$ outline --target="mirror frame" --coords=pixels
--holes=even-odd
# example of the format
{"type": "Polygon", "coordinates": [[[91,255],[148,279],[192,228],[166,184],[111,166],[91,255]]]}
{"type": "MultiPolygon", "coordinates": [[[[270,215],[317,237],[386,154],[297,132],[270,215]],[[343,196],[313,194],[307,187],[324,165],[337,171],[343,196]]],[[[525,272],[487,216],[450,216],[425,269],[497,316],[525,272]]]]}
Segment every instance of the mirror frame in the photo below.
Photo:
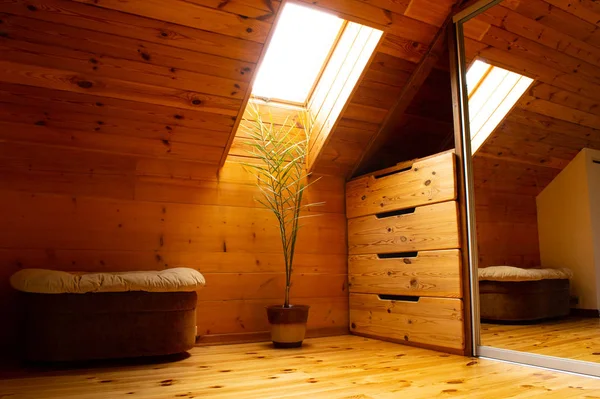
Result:
{"type": "Polygon", "coordinates": [[[466,77],[467,68],[465,53],[463,24],[490,8],[502,2],[504,0],[480,0],[471,4],[453,16],[453,24],[448,36],[448,42],[450,53],[450,68],[454,119],[455,151],[458,158],[459,201],[461,209],[461,215],[463,251],[463,278],[465,309],[465,323],[467,347],[465,354],[549,369],[591,376],[600,377],[600,363],[576,360],[517,351],[481,345],[478,278],[478,259],[476,221],[474,195],[473,160],[471,148],[466,77]]]}

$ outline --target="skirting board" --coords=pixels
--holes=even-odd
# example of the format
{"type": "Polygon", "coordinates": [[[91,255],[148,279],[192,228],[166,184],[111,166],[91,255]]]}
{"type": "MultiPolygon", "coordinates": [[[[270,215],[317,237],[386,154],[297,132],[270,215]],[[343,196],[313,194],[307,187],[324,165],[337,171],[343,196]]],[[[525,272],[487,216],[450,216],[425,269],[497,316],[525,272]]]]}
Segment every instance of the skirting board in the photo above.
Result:
{"type": "Polygon", "coordinates": [[[585,309],[571,308],[570,312],[570,316],[586,318],[599,318],[600,316],[600,311],[596,309],[585,309]]]}
{"type": "MultiPolygon", "coordinates": [[[[228,334],[214,334],[201,336],[196,338],[196,346],[219,345],[239,343],[268,342],[271,340],[270,336],[270,332],[266,331],[261,332],[244,333],[228,334]]],[[[347,335],[349,334],[349,329],[346,326],[327,328],[308,330],[306,334],[306,338],[312,338],[332,336],[347,335]]]]}

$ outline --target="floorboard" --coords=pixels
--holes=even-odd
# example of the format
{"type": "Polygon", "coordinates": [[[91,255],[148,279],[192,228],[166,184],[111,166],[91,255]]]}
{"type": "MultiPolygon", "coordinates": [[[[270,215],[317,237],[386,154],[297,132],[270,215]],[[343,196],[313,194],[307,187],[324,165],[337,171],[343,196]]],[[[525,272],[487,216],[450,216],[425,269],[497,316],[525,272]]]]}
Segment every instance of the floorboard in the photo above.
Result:
{"type": "Polygon", "coordinates": [[[510,325],[482,323],[481,328],[481,341],[483,345],[538,354],[595,362],[600,362],[600,318],[580,318],[570,317],[565,319],[548,321],[529,325],[510,325]]]}
{"type": "Polygon", "coordinates": [[[528,398],[540,396],[562,398],[600,398],[600,380],[547,371],[482,359],[467,358],[353,336],[334,337],[309,339],[301,349],[276,350],[266,343],[197,347],[192,350],[189,357],[170,363],[103,365],[99,367],[68,370],[34,369],[14,371],[12,377],[0,381],[0,398],[22,399],[29,398],[98,399],[127,397],[147,399],[170,398],[242,398],[247,399],[290,398],[365,399],[469,397],[467,398],[528,398]]]}

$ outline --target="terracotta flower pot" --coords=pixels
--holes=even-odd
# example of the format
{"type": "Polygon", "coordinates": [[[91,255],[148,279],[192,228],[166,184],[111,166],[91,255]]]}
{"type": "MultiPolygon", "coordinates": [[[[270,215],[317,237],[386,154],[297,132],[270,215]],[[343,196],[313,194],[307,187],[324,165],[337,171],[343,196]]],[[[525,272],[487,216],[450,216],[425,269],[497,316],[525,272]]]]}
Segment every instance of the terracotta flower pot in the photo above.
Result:
{"type": "Polygon", "coordinates": [[[305,305],[295,305],[285,308],[280,305],[274,305],[266,307],[269,322],[271,326],[271,338],[275,348],[291,348],[300,347],[305,337],[306,327],[309,311],[309,306],[305,305]]]}

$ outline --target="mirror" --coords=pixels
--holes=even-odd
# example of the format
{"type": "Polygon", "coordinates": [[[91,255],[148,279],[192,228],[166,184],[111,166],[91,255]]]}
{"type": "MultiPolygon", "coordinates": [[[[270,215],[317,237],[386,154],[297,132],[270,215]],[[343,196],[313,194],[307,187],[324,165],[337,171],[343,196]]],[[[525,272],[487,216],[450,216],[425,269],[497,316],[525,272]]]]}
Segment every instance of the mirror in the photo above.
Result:
{"type": "Polygon", "coordinates": [[[480,282],[473,290],[474,308],[480,310],[480,323],[474,322],[480,333],[479,354],[563,369],[547,357],[582,361],[583,366],[564,366],[568,370],[600,375],[600,349],[600,154],[600,28],[600,7],[591,3],[572,7],[570,2],[547,0],[505,0],[479,3],[479,10],[461,16],[457,26],[461,101],[463,113],[464,160],[468,194],[473,201],[469,206],[469,225],[472,229],[472,283],[480,282]]]}

